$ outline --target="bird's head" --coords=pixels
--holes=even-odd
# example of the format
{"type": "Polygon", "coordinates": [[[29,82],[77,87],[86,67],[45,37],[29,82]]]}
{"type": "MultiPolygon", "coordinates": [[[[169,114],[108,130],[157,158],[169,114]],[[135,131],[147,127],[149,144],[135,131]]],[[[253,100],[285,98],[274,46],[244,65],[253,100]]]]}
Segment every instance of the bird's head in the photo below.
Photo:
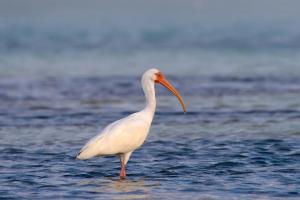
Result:
{"type": "Polygon", "coordinates": [[[171,84],[165,77],[163,73],[159,70],[154,68],[147,71],[146,71],[144,75],[145,75],[151,79],[154,83],[157,83],[163,85],[165,87],[175,95],[178,99],[183,109],[184,113],[186,113],[186,108],[183,100],[180,94],[171,84]]]}

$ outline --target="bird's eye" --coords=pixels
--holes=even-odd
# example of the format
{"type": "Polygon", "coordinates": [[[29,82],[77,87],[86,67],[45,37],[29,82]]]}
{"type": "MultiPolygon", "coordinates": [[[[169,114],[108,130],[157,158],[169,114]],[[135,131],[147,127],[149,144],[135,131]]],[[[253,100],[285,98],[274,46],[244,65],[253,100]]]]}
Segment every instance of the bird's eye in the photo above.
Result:
{"type": "Polygon", "coordinates": [[[161,72],[157,72],[156,74],[155,72],[155,82],[157,82],[159,80],[164,79],[164,77],[162,73],[161,72]]]}
{"type": "Polygon", "coordinates": [[[155,74],[157,78],[158,79],[163,77],[163,74],[160,72],[159,72],[155,73],[155,74]]]}

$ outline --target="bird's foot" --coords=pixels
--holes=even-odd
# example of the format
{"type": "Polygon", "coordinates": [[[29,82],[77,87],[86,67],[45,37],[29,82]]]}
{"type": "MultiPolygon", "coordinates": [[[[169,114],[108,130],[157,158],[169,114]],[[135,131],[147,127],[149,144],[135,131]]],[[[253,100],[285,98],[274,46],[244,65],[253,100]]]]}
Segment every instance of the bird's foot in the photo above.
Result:
{"type": "Polygon", "coordinates": [[[120,176],[120,180],[125,180],[126,179],[126,175],[122,176],[121,174],[120,176]]]}

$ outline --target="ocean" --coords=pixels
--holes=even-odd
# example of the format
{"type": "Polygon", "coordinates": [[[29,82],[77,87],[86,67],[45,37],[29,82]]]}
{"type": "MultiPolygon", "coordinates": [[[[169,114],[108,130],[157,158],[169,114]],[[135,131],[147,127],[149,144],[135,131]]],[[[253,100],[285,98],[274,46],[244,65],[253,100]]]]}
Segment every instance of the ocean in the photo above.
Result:
{"type": "Polygon", "coordinates": [[[271,14],[262,11],[271,1],[240,4],[233,0],[228,1],[228,5],[219,5],[218,1],[196,1],[160,3],[156,1],[149,3],[134,1],[121,4],[92,1],[85,3],[78,1],[71,5],[64,1],[55,3],[55,8],[50,7],[51,1],[40,2],[31,0],[21,5],[13,1],[0,2],[0,199],[212,199],[300,199],[300,53],[299,30],[296,16],[298,2],[289,0],[284,6],[277,0],[269,7],[271,14]],[[76,155],[82,146],[108,124],[143,108],[145,101],[140,82],[141,75],[147,68],[158,67],[182,95],[187,107],[187,113],[183,114],[177,99],[161,86],[157,86],[157,109],[149,135],[143,146],[134,152],[127,166],[127,180],[119,180],[119,161],[117,157],[104,157],[83,161],[75,160],[76,155]]]}

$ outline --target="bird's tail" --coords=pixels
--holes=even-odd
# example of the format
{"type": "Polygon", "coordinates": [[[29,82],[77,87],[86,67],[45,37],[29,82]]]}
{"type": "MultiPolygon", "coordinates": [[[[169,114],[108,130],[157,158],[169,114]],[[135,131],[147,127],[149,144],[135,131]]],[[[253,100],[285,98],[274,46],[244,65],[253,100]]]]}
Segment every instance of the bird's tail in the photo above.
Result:
{"type": "Polygon", "coordinates": [[[76,160],[81,160],[80,155],[80,153],[78,153],[75,157],[76,160]]]}
{"type": "Polygon", "coordinates": [[[95,153],[88,150],[84,149],[80,151],[76,156],[76,160],[84,160],[89,159],[96,156],[97,155],[93,154],[95,153]]]}
{"type": "Polygon", "coordinates": [[[76,155],[75,159],[78,160],[83,160],[88,159],[88,157],[87,159],[85,155],[84,157],[84,153],[81,151],[76,155]]]}

